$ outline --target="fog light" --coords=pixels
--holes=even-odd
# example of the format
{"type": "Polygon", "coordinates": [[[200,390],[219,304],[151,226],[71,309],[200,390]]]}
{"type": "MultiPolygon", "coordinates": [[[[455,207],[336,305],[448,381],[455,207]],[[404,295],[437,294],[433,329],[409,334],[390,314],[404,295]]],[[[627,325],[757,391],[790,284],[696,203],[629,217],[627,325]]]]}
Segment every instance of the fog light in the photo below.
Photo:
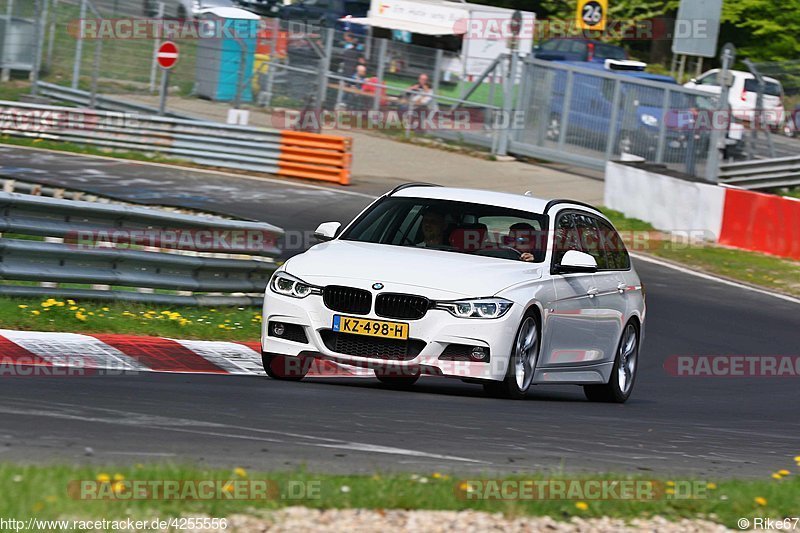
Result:
{"type": "Polygon", "coordinates": [[[484,348],[482,347],[473,347],[470,353],[471,358],[474,360],[479,361],[483,360],[486,356],[486,352],[484,348]]]}
{"type": "Polygon", "coordinates": [[[272,326],[272,330],[274,335],[279,337],[283,335],[285,331],[285,329],[284,324],[283,324],[279,322],[275,322],[272,326]]]}

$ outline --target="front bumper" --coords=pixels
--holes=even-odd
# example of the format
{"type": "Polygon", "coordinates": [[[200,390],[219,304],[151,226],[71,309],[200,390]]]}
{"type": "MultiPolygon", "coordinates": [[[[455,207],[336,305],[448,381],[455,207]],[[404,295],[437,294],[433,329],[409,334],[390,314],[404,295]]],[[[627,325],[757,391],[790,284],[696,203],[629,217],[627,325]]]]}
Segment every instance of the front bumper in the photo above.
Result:
{"type": "Polygon", "coordinates": [[[366,315],[354,315],[332,311],[325,306],[321,296],[313,295],[300,299],[277,295],[268,290],[265,296],[262,326],[262,348],[263,352],[292,356],[310,356],[356,367],[369,368],[387,375],[408,375],[418,373],[484,380],[500,380],[504,378],[515,335],[524,311],[516,304],[503,316],[497,319],[460,319],[443,310],[430,309],[423,318],[416,320],[407,320],[379,317],[372,311],[366,315]],[[409,338],[422,347],[418,354],[405,360],[389,359],[382,357],[363,357],[335,351],[324,342],[323,335],[328,335],[333,323],[333,318],[336,314],[385,321],[409,323],[409,338]],[[444,360],[439,358],[450,344],[484,347],[489,350],[489,362],[479,362],[464,360],[444,360]],[[270,335],[267,329],[270,322],[279,322],[301,326],[307,339],[306,343],[293,341],[270,335]]]}

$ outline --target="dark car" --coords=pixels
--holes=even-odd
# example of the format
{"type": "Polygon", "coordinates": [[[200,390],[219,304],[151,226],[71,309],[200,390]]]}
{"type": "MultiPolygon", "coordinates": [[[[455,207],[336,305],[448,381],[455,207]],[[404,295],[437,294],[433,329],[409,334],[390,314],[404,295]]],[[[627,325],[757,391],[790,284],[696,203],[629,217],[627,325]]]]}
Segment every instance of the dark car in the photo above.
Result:
{"type": "Polygon", "coordinates": [[[274,17],[279,11],[282,3],[281,0],[236,0],[236,3],[241,7],[247,10],[262,16],[269,16],[274,17]]]}
{"type": "Polygon", "coordinates": [[[339,20],[349,15],[353,17],[366,17],[370,7],[370,0],[302,0],[290,5],[284,5],[279,8],[278,14],[280,18],[324,27],[328,27],[347,31],[351,30],[348,23],[339,20]]]}
{"type": "Polygon", "coordinates": [[[595,62],[602,63],[607,59],[622,60],[628,59],[628,53],[621,47],[595,40],[585,39],[555,38],[542,42],[534,51],[534,57],[544,60],[557,61],[595,62]]]}

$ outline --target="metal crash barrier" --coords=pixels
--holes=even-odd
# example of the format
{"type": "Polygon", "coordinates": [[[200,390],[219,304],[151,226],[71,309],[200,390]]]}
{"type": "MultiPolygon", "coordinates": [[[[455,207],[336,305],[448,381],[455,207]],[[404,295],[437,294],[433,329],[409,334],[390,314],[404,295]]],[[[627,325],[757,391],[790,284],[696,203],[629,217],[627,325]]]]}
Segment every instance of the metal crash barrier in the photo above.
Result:
{"type": "Polygon", "coordinates": [[[274,260],[281,252],[278,242],[284,233],[280,228],[264,223],[182,214],[156,209],[51,198],[4,192],[0,194],[0,294],[150,302],[168,305],[259,305],[266,285],[276,267],[274,260]]]}
{"type": "Polygon", "coordinates": [[[351,150],[352,144],[350,137],[283,130],[257,128],[133,113],[96,111],[84,109],[0,101],[0,135],[39,139],[90,145],[113,149],[154,153],[201,165],[271,174],[280,176],[327,181],[345,185],[350,183],[351,150]]]}

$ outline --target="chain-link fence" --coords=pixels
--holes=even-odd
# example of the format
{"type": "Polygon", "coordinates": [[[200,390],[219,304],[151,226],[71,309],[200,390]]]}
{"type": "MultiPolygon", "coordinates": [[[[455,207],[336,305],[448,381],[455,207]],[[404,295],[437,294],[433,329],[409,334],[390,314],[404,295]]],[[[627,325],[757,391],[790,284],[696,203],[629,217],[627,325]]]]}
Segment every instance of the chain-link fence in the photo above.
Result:
{"type": "MultiPolygon", "coordinates": [[[[499,154],[510,153],[562,161],[600,170],[607,160],[629,154],[695,176],[704,176],[713,128],[695,127],[702,114],[718,109],[713,97],[680,87],[595,67],[499,56],[479,75],[468,75],[460,52],[453,48],[429,48],[391,39],[377,38],[356,26],[348,32],[292,21],[255,17],[230,29],[220,17],[175,13],[175,2],[106,0],[0,0],[0,57],[9,70],[30,70],[38,54],[41,58],[41,80],[88,96],[76,103],[102,106],[112,102],[138,106],[139,111],[159,109],[163,72],[156,64],[156,50],[166,38],[178,44],[180,58],[169,74],[165,109],[168,113],[225,121],[230,108],[249,108],[253,125],[291,129],[372,128],[403,136],[424,135],[476,144],[499,154]]],[[[788,98],[800,98],[800,61],[758,65],[764,75],[782,80],[788,98]]],[[[747,157],[771,157],[796,153],[795,140],[773,134],[770,149],[759,147],[755,137],[744,137],[747,157]]],[[[787,103],[787,118],[795,116],[787,103]]]]}

